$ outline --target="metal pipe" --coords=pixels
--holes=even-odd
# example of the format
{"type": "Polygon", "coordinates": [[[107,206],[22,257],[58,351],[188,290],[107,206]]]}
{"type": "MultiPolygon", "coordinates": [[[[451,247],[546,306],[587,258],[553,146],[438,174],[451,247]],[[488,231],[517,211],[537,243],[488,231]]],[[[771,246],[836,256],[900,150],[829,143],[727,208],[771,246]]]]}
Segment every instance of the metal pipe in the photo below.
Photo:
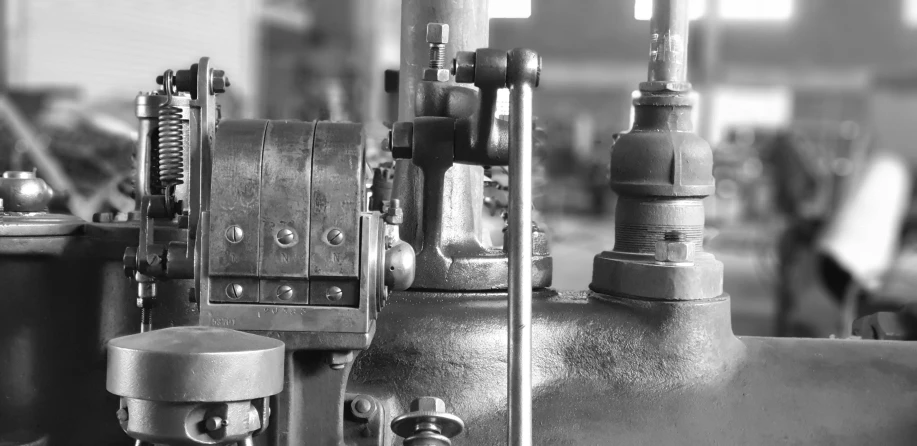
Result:
{"type": "MultiPolygon", "coordinates": [[[[426,41],[426,27],[428,23],[444,23],[450,26],[450,38],[446,50],[445,59],[451,61],[458,51],[471,51],[489,46],[489,25],[488,0],[403,0],[401,20],[401,60],[399,76],[398,121],[412,121],[415,116],[414,104],[416,87],[422,79],[423,69],[429,65],[429,46],[426,41]]],[[[412,245],[418,253],[423,247],[423,217],[422,204],[426,194],[440,194],[442,204],[437,212],[442,220],[452,223],[445,227],[445,239],[463,241],[483,236],[483,227],[480,222],[484,179],[483,168],[479,166],[456,164],[445,174],[443,185],[439,190],[424,190],[421,170],[408,160],[396,162],[392,197],[400,199],[403,206],[404,222],[399,228],[401,238],[412,245]]],[[[425,264],[417,264],[419,280],[431,273],[425,264]]]]}
{"type": "Polygon", "coordinates": [[[689,0],[653,0],[653,14],[650,21],[651,41],[650,59],[648,70],[648,81],[673,82],[685,82],[687,70],[688,20],[688,8],[689,0]]]}
{"type": "Polygon", "coordinates": [[[508,291],[509,295],[508,314],[509,337],[508,342],[508,444],[514,446],[532,445],[532,400],[531,361],[532,339],[531,319],[532,311],[532,150],[533,84],[521,78],[510,84],[509,183],[509,264],[508,291]]]}

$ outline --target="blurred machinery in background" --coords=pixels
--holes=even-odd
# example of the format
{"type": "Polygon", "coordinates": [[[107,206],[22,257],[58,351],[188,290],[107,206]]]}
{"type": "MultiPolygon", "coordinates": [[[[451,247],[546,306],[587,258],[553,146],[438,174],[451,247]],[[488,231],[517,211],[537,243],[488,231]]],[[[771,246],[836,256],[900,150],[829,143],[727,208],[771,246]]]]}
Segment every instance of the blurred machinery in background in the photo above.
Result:
{"type": "Polygon", "coordinates": [[[367,166],[363,128],[357,123],[221,119],[216,97],[231,87],[227,75],[203,58],[188,69],[168,70],[157,79],[162,88],[137,96],[136,209],[125,222],[99,216],[94,223],[48,212],[49,189],[30,172],[7,172],[0,181],[0,281],[4,288],[0,317],[0,445],[205,445],[291,445],[608,444],[910,444],[917,432],[907,410],[915,404],[911,371],[917,368],[917,347],[908,343],[735,337],[730,322],[730,296],[723,291],[723,264],[704,248],[705,198],[714,192],[713,155],[709,145],[693,132],[691,86],[687,81],[688,0],[655,0],[651,26],[648,77],[634,101],[635,124],[614,143],[609,185],[616,192],[615,247],[594,257],[592,282],[574,293],[551,290],[553,262],[544,232],[532,219],[533,96],[541,77],[541,57],[529,49],[489,49],[487,0],[403,0],[398,116],[385,143],[396,165],[367,166]],[[489,241],[483,223],[485,167],[508,166],[508,203],[503,248],[489,241]],[[496,116],[497,90],[509,89],[509,117],[496,116]]]}

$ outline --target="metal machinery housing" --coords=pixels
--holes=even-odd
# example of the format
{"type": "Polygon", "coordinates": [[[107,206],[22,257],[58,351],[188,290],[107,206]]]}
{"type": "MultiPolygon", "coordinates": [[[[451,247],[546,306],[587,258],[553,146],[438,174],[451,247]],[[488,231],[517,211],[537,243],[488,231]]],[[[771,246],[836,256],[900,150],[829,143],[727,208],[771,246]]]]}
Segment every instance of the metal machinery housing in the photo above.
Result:
{"type": "Polygon", "coordinates": [[[635,126],[613,146],[611,187],[618,193],[614,249],[596,255],[589,290],[559,293],[551,289],[551,258],[544,232],[531,221],[532,96],[539,82],[541,60],[534,51],[487,49],[487,0],[403,0],[399,114],[386,145],[397,161],[390,201],[369,198],[361,125],[346,123],[218,119],[216,96],[229,88],[229,79],[205,58],[187,70],[163,73],[160,89],[136,98],[141,138],[138,145],[137,210],[126,222],[86,222],[45,211],[49,190],[33,174],[9,172],[1,180],[0,279],[6,292],[0,303],[0,445],[126,444],[130,435],[138,444],[348,445],[551,444],[911,444],[917,433],[910,413],[917,401],[917,348],[905,342],[735,337],[730,322],[730,297],[723,292],[723,265],[703,249],[703,198],[714,190],[710,145],[693,133],[687,68],[687,0],[655,0],[648,77],[635,101],[635,126]],[[511,198],[505,248],[492,248],[481,235],[483,167],[509,165],[511,198]],[[495,118],[496,91],[510,89],[510,119],[495,118]]]}

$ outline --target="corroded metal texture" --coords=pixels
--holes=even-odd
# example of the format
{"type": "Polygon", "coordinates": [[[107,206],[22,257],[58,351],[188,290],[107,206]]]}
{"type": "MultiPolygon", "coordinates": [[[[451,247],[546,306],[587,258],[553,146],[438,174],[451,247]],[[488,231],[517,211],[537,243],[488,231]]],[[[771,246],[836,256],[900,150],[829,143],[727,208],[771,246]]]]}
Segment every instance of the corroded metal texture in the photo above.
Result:
{"type": "MultiPolygon", "coordinates": [[[[561,444],[761,444],[908,445],[917,433],[909,410],[917,403],[917,395],[905,390],[917,387],[917,345],[901,342],[759,338],[738,338],[732,334],[728,296],[687,302],[646,301],[577,292],[536,295],[533,309],[534,365],[534,444],[554,445],[561,444]]],[[[380,316],[374,344],[357,359],[351,378],[351,388],[387,401],[395,409],[393,416],[407,411],[409,402],[417,395],[434,394],[449,402],[448,410],[465,420],[467,428],[456,444],[492,445],[505,444],[506,294],[465,294],[397,293],[380,316]]]]}
{"type": "MultiPolygon", "coordinates": [[[[507,255],[485,239],[482,214],[484,176],[482,167],[463,164],[453,164],[453,143],[439,151],[435,146],[444,139],[414,134],[413,154],[423,156],[428,160],[434,151],[449,155],[437,166],[422,166],[418,161],[400,160],[396,163],[392,197],[400,199],[404,210],[404,222],[400,227],[400,237],[412,245],[419,257],[414,285],[418,289],[485,290],[507,289],[507,255]]],[[[422,82],[424,69],[429,67],[429,48],[426,33],[428,23],[449,24],[449,43],[444,46],[444,60],[451,61],[458,51],[473,51],[488,45],[488,9],[486,0],[436,1],[406,0],[402,5],[402,59],[399,82],[399,121],[414,121],[415,116],[431,116],[463,118],[476,106],[479,97],[473,88],[456,86],[454,80],[443,82],[422,82]],[[435,89],[427,84],[437,84],[435,89]]],[[[534,266],[536,287],[550,285],[550,257],[541,257],[534,266]]],[[[393,150],[403,147],[397,138],[393,142],[393,150]]],[[[407,133],[395,131],[394,136],[407,133]]]]}

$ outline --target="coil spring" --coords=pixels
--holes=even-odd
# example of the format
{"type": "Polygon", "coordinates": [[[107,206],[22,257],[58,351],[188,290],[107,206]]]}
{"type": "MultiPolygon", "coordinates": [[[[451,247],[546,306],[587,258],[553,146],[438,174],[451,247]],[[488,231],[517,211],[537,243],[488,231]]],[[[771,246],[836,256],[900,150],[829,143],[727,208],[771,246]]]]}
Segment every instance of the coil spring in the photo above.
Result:
{"type": "Polygon", "coordinates": [[[161,107],[159,115],[158,156],[159,176],[162,187],[168,187],[183,184],[184,168],[183,164],[184,128],[182,122],[182,113],[181,108],[166,104],[161,107]]]}

